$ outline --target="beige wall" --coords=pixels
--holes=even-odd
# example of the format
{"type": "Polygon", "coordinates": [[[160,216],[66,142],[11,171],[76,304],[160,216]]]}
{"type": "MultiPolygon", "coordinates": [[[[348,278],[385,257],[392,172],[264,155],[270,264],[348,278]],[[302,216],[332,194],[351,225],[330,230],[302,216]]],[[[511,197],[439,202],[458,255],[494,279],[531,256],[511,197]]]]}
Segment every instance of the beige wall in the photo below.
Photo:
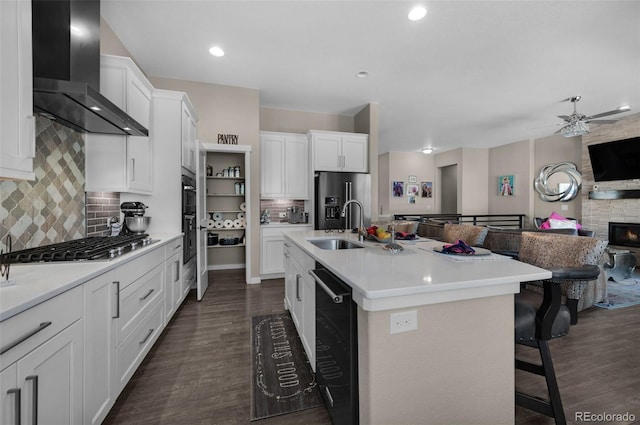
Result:
{"type": "Polygon", "coordinates": [[[378,136],[379,120],[379,105],[376,103],[371,103],[361,110],[354,118],[354,132],[369,134],[368,147],[369,172],[372,176],[371,183],[371,220],[377,220],[379,215],[379,202],[378,193],[379,179],[376,177],[379,175],[378,164],[378,152],[379,140],[378,136]]]}
{"type": "MultiPolygon", "coordinates": [[[[568,161],[577,165],[578,170],[582,170],[581,157],[581,137],[567,138],[560,135],[556,135],[545,138],[535,140],[534,162],[533,175],[529,185],[532,185],[534,180],[545,165],[568,161]]],[[[534,212],[536,217],[547,217],[554,211],[564,216],[580,219],[582,215],[582,208],[580,196],[571,201],[563,202],[547,202],[542,200],[537,192],[534,191],[534,212]]],[[[568,180],[562,177],[562,173],[558,173],[549,179],[551,187],[559,182],[568,180]]]]}
{"type": "Polygon", "coordinates": [[[271,108],[260,108],[260,131],[288,132],[293,133],[305,134],[310,130],[340,131],[345,132],[354,132],[354,117],[350,116],[320,113],[287,110],[271,108]]]}
{"type": "Polygon", "coordinates": [[[525,223],[531,222],[533,192],[532,179],[532,166],[533,140],[513,143],[489,149],[489,169],[488,188],[489,214],[526,214],[525,223]],[[498,189],[498,178],[505,175],[514,175],[514,195],[509,197],[500,196],[498,189]]]}
{"type": "Polygon", "coordinates": [[[489,159],[488,149],[468,148],[462,148],[462,165],[459,169],[462,179],[459,183],[459,191],[461,191],[461,202],[458,206],[461,214],[486,214],[488,210],[488,198],[489,188],[485,183],[488,179],[488,173],[489,159]]]}
{"type": "Polygon", "coordinates": [[[408,204],[407,187],[409,176],[416,176],[418,186],[422,182],[435,182],[434,156],[411,152],[388,152],[379,156],[379,167],[382,171],[379,175],[379,187],[380,205],[382,209],[381,215],[386,216],[397,214],[421,214],[435,212],[435,198],[421,198],[419,192],[415,204],[408,204]],[[405,194],[401,198],[392,196],[392,181],[404,181],[405,194]]]}
{"type": "Polygon", "coordinates": [[[465,214],[486,214],[488,210],[488,188],[486,183],[488,179],[489,153],[487,149],[469,148],[459,148],[453,150],[437,154],[434,157],[436,172],[435,176],[436,182],[434,189],[434,195],[439,209],[435,212],[439,212],[442,200],[441,181],[442,177],[440,172],[436,169],[452,165],[457,165],[457,203],[458,213],[465,214]]]}

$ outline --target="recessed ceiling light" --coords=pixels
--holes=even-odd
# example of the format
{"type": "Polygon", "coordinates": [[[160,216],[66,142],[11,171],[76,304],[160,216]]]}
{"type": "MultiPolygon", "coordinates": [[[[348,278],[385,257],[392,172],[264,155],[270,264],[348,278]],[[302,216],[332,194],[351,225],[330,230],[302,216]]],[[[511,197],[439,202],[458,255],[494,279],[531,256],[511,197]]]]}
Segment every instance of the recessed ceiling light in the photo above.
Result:
{"type": "Polygon", "coordinates": [[[412,9],[411,10],[408,15],[408,19],[412,21],[417,21],[422,19],[426,16],[427,12],[426,8],[421,6],[417,6],[412,9]]]}
{"type": "Polygon", "coordinates": [[[369,73],[365,71],[361,71],[356,74],[357,79],[358,78],[364,78],[368,77],[369,73]]]}
{"type": "Polygon", "coordinates": [[[90,109],[94,111],[99,111],[102,109],[96,106],[91,106],[90,109]]]}
{"type": "Polygon", "coordinates": [[[622,106],[617,109],[620,111],[628,111],[630,110],[630,106],[628,105],[624,105],[626,106],[622,106]]]}
{"type": "Polygon", "coordinates": [[[209,48],[209,53],[214,56],[219,57],[225,56],[223,55],[225,54],[224,52],[220,47],[216,46],[209,48]]]}
{"type": "Polygon", "coordinates": [[[429,148],[431,147],[422,149],[422,153],[427,154],[431,154],[434,150],[434,148],[429,148]]]}

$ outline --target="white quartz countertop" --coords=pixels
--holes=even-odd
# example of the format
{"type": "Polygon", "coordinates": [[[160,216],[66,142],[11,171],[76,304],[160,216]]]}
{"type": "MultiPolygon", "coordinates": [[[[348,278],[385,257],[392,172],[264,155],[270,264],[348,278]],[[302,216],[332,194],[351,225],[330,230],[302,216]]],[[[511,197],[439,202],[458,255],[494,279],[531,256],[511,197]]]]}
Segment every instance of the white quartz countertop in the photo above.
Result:
{"type": "Polygon", "coordinates": [[[405,249],[398,254],[381,249],[385,244],[366,240],[362,249],[325,250],[313,245],[310,240],[331,238],[346,239],[358,243],[357,235],[350,233],[327,233],[323,231],[297,231],[292,229],[284,232],[285,238],[294,243],[346,283],[352,287],[354,301],[365,310],[372,311],[393,309],[501,295],[519,293],[520,282],[551,278],[551,272],[510,258],[497,255],[469,257],[453,256],[434,252],[433,248],[442,247],[442,242],[422,238],[418,241],[398,241],[405,249]]]}
{"type": "Polygon", "coordinates": [[[25,264],[12,264],[10,270],[10,280],[15,280],[16,284],[11,286],[0,287],[0,322],[7,319],[89,280],[134,259],[147,252],[157,249],[182,236],[181,234],[151,235],[152,239],[159,241],[147,246],[140,248],[112,260],[98,261],[68,262],[25,264]]]}

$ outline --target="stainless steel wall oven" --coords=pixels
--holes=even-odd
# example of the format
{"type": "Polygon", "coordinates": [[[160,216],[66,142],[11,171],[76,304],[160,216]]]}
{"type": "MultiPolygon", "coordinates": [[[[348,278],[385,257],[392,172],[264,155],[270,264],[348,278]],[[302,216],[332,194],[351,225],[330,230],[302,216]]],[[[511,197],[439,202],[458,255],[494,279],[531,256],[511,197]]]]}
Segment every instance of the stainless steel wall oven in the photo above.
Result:
{"type": "Polygon", "coordinates": [[[184,244],[183,259],[184,264],[188,263],[191,259],[195,257],[197,249],[196,234],[197,236],[196,211],[196,192],[195,179],[186,175],[182,175],[182,231],[184,234],[183,240],[184,244]]]}

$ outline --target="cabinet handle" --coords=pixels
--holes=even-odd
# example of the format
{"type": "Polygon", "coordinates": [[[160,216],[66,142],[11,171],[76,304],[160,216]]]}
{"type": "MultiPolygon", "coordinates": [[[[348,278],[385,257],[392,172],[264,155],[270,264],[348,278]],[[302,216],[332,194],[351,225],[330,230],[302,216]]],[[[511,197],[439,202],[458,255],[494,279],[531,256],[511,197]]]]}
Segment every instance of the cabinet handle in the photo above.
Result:
{"type": "Polygon", "coordinates": [[[30,375],[25,378],[26,381],[32,381],[32,391],[33,396],[32,401],[32,424],[37,425],[38,421],[37,419],[38,413],[38,375],[30,375]]]}
{"type": "Polygon", "coordinates": [[[131,159],[132,167],[132,176],[131,181],[135,181],[135,158],[133,158],[131,159]]]}
{"type": "Polygon", "coordinates": [[[20,425],[21,423],[21,389],[19,388],[8,389],[7,394],[15,394],[14,407],[14,422],[16,425],[20,425]]]}
{"type": "Polygon", "coordinates": [[[288,252],[285,252],[284,255],[285,258],[290,258],[290,256],[288,252]]]}
{"type": "Polygon", "coordinates": [[[176,277],[175,275],[174,283],[179,281],[180,275],[180,261],[178,260],[176,260],[175,263],[176,277]]]}
{"type": "Polygon", "coordinates": [[[155,329],[149,329],[149,331],[145,338],[141,341],[140,340],[139,345],[141,345],[145,344],[152,334],[153,334],[154,330],[155,329]]]}
{"type": "Polygon", "coordinates": [[[115,286],[115,296],[116,300],[115,304],[116,306],[116,310],[115,314],[110,318],[115,319],[121,318],[120,317],[120,282],[118,281],[112,282],[115,286]]]}
{"type": "Polygon", "coordinates": [[[299,280],[301,276],[300,274],[296,274],[296,298],[298,301],[302,301],[302,300],[299,294],[299,280]]]}
{"type": "Polygon", "coordinates": [[[325,393],[332,408],[334,405],[334,401],[332,396],[328,387],[324,387],[325,393]]]}
{"type": "Polygon", "coordinates": [[[52,324],[51,320],[49,322],[43,322],[39,324],[38,328],[31,331],[22,337],[19,338],[15,341],[0,349],[0,356],[20,344],[36,334],[52,324]]]}
{"type": "Polygon", "coordinates": [[[175,246],[174,249],[174,250],[178,250],[181,246],[181,244],[179,244],[175,246]]]}
{"type": "Polygon", "coordinates": [[[290,245],[289,244],[285,242],[284,245],[286,247],[290,247],[290,245]]]}
{"type": "Polygon", "coordinates": [[[143,301],[147,299],[154,291],[156,289],[150,289],[147,293],[147,294],[140,298],[139,301],[143,301]]]}

